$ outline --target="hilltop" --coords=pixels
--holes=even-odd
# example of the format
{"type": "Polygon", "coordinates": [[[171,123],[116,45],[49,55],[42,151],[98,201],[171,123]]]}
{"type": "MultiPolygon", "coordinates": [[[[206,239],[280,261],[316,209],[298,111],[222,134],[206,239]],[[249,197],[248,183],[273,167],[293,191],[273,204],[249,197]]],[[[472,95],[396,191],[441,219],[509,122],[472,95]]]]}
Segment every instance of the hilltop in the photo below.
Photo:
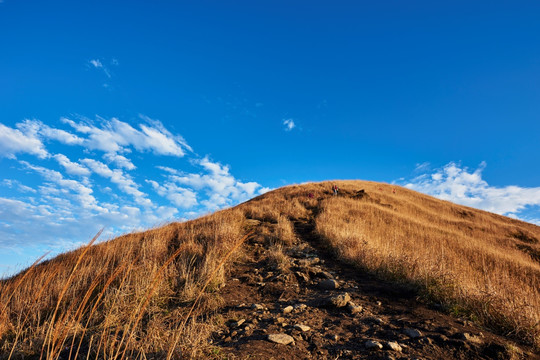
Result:
{"type": "Polygon", "coordinates": [[[0,284],[0,358],[86,359],[155,358],[272,358],[276,359],[379,358],[470,359],[538,358],[537,351],[540,347],[540,226],[447,202],[393,185],[361,181],[338,181],[339,196],[332,196],[332,182],[288,186],[265,194],[240,205],[195,220],[131,234],[67,253],[32,267],[0,284]]]}

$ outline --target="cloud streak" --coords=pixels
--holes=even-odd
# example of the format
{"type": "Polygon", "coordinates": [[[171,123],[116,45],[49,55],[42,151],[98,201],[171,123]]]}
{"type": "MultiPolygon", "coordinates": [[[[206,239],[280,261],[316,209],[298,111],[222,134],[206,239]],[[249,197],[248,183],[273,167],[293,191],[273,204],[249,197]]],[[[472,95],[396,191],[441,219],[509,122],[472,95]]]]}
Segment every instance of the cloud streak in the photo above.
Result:
{"type": "MultiPolygon", "coordinates": [[[[523,212],[533,207],[540,206],[540,187],[532,187],[528,188],[513,185],[501,187],[491,186],[482,178],[482,173],[486,166],[484,161],[477,169],[471,170],[456,163],[452,162],[442,167],[432,171],[423,173],[406,182],[404,186],[411,189],[431,195],[437,198],[480,209],[504,215],[521,218],[525,220],[532,221],[526,216],[522,216],[523,212]]],[[[424,162],[418,170],[427,170],[427,166],[424,162]]]]}
{"type": "Polygon", "coordinates": [[[88,61],[89,65],[95,68],[95,69],[99,69],[103,71],[105,75],[109,78],[111,78],[111,74],[108,68],[104,66],[100,59],[92,59],[88,61]]]}
{"type": "Polygon", "coordinates": [[[39,137],[38,133],[34,128],[25,126],[25,123],[17,124],[18,129],[8,127],[0,123],[0,157],[5,157],[13,159],[20,153],[26,153],[31,154],[43,159],[49,156],[48,152],[46,150],[44,145],[39,137]]]}
{"type": "Polygon", "coordinates": [[[284,130],[286,131],[290,131],[296,127],[296,126],[293,119],[285,119],[283,120],[284,130]]]}
{"type": "Polygon", "coordinates": [[[104,238],[128,231],[145,228],[174,219],[185,220],[227,206],[231,206],[268,190],[255,182],[244,182],[234,177],[228,166],[197,155],[181,136],[170,131],[158,121],[140,114],[139,122],[132,125],[117,118],[105,119],[99,117],[94,121],[82,117],[62,118],[59,126],[48,125],[39,120],[27,119],[11,127],[0,123],[0,166],[11,169],[9,178],[0,179],[0,252],[18,252],[23,255],[31,247],[45,251],[45,247],[65,250],[86,242],[104,226],[104,238]]]}

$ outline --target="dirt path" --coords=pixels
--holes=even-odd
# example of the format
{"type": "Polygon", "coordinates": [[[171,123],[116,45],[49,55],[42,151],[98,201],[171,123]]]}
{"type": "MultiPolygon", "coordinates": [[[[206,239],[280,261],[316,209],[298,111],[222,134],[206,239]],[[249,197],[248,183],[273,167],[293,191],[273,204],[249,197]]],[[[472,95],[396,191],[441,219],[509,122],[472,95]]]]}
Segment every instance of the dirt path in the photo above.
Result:
{"type": "MultiPolygon", "coordinates": [[[[221,291],[225,304],[220,312],[228,321],[226,326],[215,334],[214,341],[217,350],[224,358],[287,359],[492,359],[526,358],[539,359],[534,355],[524,355],[520,349],[501,337],[481,329],[467,321],[454,318],[423,305],[417,298],[413,289],[386,282],[335,259],[314,231],[314,215],[317,209],[311,209],[314,213],[310,218],[293,220],[297,240],[292,246],[284,248],[279,266],[273,266],[267,255],[271,246],[259,235],[254,236],[246,245],[244,257],[234,265],[230,280],[221,291]]],[[[258,235],[265,224],[253,220],[252,224],[258,235]]]]}

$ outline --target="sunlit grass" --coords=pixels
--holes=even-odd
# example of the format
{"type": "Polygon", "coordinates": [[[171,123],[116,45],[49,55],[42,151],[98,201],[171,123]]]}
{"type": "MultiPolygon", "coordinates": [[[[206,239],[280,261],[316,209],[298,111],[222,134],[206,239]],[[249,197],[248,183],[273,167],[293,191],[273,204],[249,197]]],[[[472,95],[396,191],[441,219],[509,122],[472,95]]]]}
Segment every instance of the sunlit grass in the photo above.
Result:
{"type": "Polygon", "coordinates": [[[284,267],[283,252],[298,240],[292,222],[298,220],[314,222],[316,231],[338,257],[348,263],[396,281],[413,283],[425,294],[457,315],[466,316],[497,331],[540,347],[540,264],[531,255],[540,251],[540,228],[534,225],[438,200],[406,189],[371,182],[347,181],[339,182],[340,196],[332,197],[330,182],[282,188],[230,209],[192,221],[172,224],[139,233],[128,234],[100,244],[92,244],[33,266],[17,275],[0,282],[0,359],[22,358],[143,359],[149,354],[155,357],[171,359],[208,358],[212,353],[208,340],[219,319],[211,314],[220,306],[219,290],[232,263],[242,257],[242,245],[250,228],[246,219],[254,219],[262,221],[254,236],[263,237],[268,247],[265,260],[276,268],[284,267]],[[358,193],[363,188],[367,195],[358,193]]]}

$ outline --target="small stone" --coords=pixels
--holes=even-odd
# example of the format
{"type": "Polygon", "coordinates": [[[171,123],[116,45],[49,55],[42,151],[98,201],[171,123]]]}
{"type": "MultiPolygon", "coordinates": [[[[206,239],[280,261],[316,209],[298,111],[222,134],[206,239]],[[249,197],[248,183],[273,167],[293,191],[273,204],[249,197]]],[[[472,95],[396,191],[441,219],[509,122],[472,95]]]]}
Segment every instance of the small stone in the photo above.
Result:
{"type": "Polygon", "coordinates": [[[364,345],[365,345],[366,349],[371,350],[378,350],[383,349],[383,345],[379,342],[377,341],[369,340],[367,341],[366,341],[364,345]]]}
{"type": "Polygon", "coordinates": [[[293,326],[295,327],[294,328],[303,332],[305,332],[311,330],[311,328],[309,326],[301,324],[297,324],[293,326]]]}
{"type": "Polygon", "coordinates": [[[410,328],[405,328],[403,331],[403,333],[413,339],[418,338],[422,336],[422,334],[419,330],[410,328]]]}
{"type": "Polygon", "coordinates": [[[290,344],[294,342],[294,338],[289,335],[281,333],[277,334],[269,334],[267,337],[268,340],[275,343],[286,345],[290,344]]]}
{"type": "Polygon", "coordinates": [[[241,326],[246,320],[245,319],[241,319],[232,324],[233,329],[234,328],[237,328],[241,326]]]}
{"type": "Polygon", "coordinates": [[[299,311],[303,311],[307,309],[307,305],[302,303],[294,305],[294,310],[299,311]]]}
{"type": "Polygon", "coordinates": [[[328,297],[330,298],[323,299],[322,304],[324,306],[340,308],[341,307],[345,307],[347,304],[351,299],[349,294],[348,293],[344,293],[339,295],[328,297]]]}
{"type": "Polygon", "coordinates": [[[380,301],[376,301],[376,305],[378,306],[382,306],[382,302],[380,301]]]}
{"type": "Polygon", "coordinates": [[[338,288],[339,288],[339,284],[336,280],[332,279],[326,279],[319,282],[318,287],[323,290],[334,290],[338,288]]]}
{"type": "Polygon", "coordinates": [[[264,306],[260,304],[252,304],[251,307],[251,309],[256,310],[264,310],[264,306]]]}
{"type": "Polygon", "coordinates": [[[350,301],[347,304],[347,309],[350,313],[355,314],[360,312],[363,310],[362,306],[356,305],[354,302],[350,301]]]}
{"type": "Polygon", "coordinates": [[[396,342],[386,342],[385,345],[385,347],[391,350],[398,352],[402,352],[402,347],[396,342]]]}
{"type": "Polygon", "coordinates": [[[290,306],[290,305],[282,309],[282,312],[285,314],[292,312],[294,308],[292,307],[294,306],[290,306]]]}
{"type": "Polygon", "coordinates": [[[285,318],[281,317],[277,317],[276,320],[277,323],[281,323],[285,322],[285,318]]]}

